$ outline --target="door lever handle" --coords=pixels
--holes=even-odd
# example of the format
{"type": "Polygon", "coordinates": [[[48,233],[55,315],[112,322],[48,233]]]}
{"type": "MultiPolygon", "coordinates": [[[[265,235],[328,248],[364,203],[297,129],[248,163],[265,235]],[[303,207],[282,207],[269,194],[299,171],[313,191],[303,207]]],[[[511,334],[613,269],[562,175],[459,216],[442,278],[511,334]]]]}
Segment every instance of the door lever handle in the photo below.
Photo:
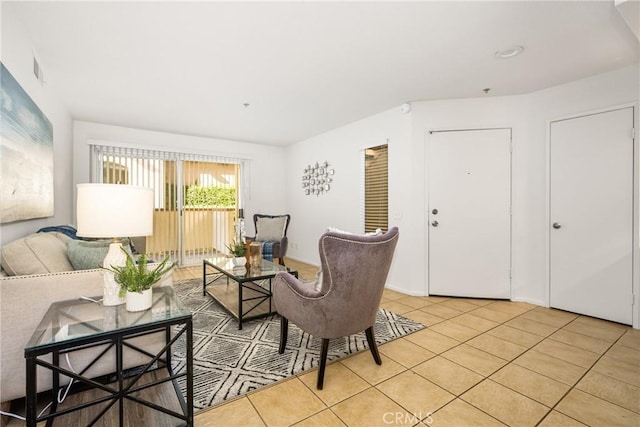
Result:
{"type": "Polygon", "coordinates": [[[556,222],[554,223],[553,224],[553,228],[555,229],[559,229],[563,226],[560,223],[556,222]]]}

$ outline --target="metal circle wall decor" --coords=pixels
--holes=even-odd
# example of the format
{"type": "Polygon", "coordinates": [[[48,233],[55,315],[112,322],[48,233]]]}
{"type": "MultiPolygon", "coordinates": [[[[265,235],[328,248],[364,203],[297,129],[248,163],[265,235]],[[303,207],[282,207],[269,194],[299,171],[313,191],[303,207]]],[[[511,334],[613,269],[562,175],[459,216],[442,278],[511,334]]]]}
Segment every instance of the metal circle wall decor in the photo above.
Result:
{"type": "Polygon", "coordinates": [[[302,176],[302,187],[306,195],[314,195],[318,196],[327,192],[331,189],[331,184],[333,180],[332,176],[335,172],[328,162],[329,161],[324,161],[321,165],[318,161],[313,165],[307,165],[304,170],[302,176]]]}

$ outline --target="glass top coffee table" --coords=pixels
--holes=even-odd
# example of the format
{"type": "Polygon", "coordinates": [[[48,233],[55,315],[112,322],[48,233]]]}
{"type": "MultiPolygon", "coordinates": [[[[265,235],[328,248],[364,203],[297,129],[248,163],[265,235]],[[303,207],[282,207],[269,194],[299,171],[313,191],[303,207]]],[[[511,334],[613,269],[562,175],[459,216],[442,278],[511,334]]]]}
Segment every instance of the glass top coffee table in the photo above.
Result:
{"type": "Polygon", "coordinates": [[[242,329],[243,321],[267,316],[275,312],[271,304],[272,291],[272,280],[278,272],[289,272],[298,278],[298,272],[289,268],[263,259],[259,268],[253,268],[248,265],[241,267],[235,266],[232,258],[222,256],[203,259],[203,295],[209,294],[215,300],[239,322],[239,329],[242,329]]]}

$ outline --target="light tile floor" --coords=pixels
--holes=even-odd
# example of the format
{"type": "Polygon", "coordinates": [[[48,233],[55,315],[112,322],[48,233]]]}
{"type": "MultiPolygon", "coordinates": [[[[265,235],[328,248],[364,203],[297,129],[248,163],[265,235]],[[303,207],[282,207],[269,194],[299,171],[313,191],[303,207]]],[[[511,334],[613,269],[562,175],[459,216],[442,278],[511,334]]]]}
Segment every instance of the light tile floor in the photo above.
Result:
{"type": "MultiPolygon", "coordinates": [[[[368,351],[341,359],[327,366],[324,390],[315,389],[316,370],[308,372],[196,414],[196,426],[392,426],[396,425],[419,426],[640,426],[640,331],[623,325],[524,303],[477,299],[409,296],[386,289],[380,306],[425,324],[427,328],[378,347],[384,360],[381,366],[375,365],[368,351]]],[[[314,279],[316,267],[287,260],[287,265],[297,269],[302,278],[314,279]]],[[[201,276],[201,266],[176,270],[175,279],[201,276]]]]}

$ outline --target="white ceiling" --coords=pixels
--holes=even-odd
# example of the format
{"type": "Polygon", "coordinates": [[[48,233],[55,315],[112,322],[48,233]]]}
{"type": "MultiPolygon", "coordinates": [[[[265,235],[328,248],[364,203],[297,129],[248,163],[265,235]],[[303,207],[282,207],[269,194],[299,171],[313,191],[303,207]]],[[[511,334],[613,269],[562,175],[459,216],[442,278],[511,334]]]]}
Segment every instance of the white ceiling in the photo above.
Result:
{"type": "Polygon", "coordinates": [[[410,101],[506,95],[526,93],[639,62],[639,43],[611,1],[390,2],[121,2],[3,2],[1,6],[13,8],[28,31],[48,83],[76,119],[184,134],[279,145],[294,143],[410,101]],[[524,54],[508,60],[495,59],[494,52],[510,45],[523,45],[524,54]],[[481,90],[491,88],[489,96],[481,90]]]}

